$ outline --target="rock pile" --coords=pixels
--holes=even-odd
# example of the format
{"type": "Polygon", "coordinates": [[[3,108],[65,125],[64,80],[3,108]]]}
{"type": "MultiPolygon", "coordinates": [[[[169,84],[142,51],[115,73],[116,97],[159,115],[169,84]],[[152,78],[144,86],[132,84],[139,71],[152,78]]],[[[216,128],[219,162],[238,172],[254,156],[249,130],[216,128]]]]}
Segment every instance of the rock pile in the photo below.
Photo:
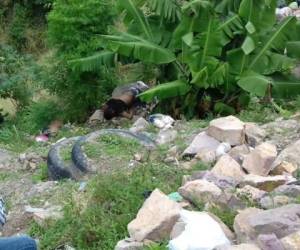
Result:
{"type": "MultiPolygon", "coordinates": [[[[216,249],[220,250],[233,249],[288,249],[295,250],[300,249],[300,205],[298,205],[300,192],[296,177],[299,171],[300,163],[300,140],[296,137],[290,138],[288,146],[286,140],[283,145],[278,133],[271,133],[270,125],[259,126],[253,123],[245,123],[233,116],[212,120],[207,130],[197,134],[188,148],[183,152],[182,156],[194,157],[193,161],[201,161],[208,162],[213,165],[210,171],[198,171],[190,176],[184,176],[182,186],[177,190],[185,202],[176,202],[158,190],[153,191],[138,213],[136,218],[128,226],[129,238],[118,243],[115,250],[138,250],[153,242],[160,242],[170,240],[169,249],[175,250],[194,249],[216,249]],[[217,218],[207,212],[194,212],[192,222],[187,220],[191,215],[181,206],[187,202],[191,203],[188,208],[198,207],[201,203],[206,211],[215,206],[222,211],[235,211],[237,215],[234,220],[234,233],[217,218]],[[195,238],[194,227],[199,232],[204,232],[195,238]],[[204,225],[206,225],[206,230],[202,231],[204,225]],[[276,138],[280,146],[278,148],[276,138]]],[[[279,121],[285,124],[299,126],[295,120],[289,121],[279,121]]],[[[169,151],[178,155],[178,149],[173,147],[169,151]]],[[[278,129],[274,123],[274,130],[278,129]]]]}

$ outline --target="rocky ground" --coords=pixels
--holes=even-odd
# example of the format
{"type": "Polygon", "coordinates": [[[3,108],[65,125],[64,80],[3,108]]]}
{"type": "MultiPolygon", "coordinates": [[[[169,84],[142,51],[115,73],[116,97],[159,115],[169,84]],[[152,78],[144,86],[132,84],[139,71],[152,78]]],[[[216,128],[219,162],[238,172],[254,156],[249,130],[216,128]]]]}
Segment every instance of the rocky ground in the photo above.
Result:
{"type": "MultiPolygon", "coordinates": [[[[279,118],[272,122],[264,124],[246,123],[232,116],[212,120],[209,124],[201,121],[186,122],[177,120],[173,127],[156,128],[140,117],[132,126],[131,131],[145,133],[154,139],[162,150],[158,150],[162,161],[170,166],[189,169],[199,162],[207,164],[207,170],[193,172],[189,175],[183,177],[182,184],[172,195],[166,194],[155,188],[128,227],[128,238],[119,242],[115,250],[136,250],[143,249],[154,242],[166,242],[173,250],[197,249],[300,249],[300,187],[298,182],[300,162],[300,115],[295,115],[287,119],[279,118]],[[226,222],[226,214],[234,217],[233,226],[226,222]]],[[[41,164],[46,169],[46,158],[51,145],[47,144],[36,148],[29,148],[25,153],[18,155],[4,150],[0,150],[0,193],[6,201],[8,212],[8,220],[2,231],[2,235],[8,236],[28,232],[33,220],[42,226],[49,220],[57,220],[63,216],[62,209],[70,197],[76,200],[80,195],[88,179],[84,182],[67,180],[63,181],[50,181],[41,177],[41,164]]],[[[145,156],[139,151],[132,153],[132,157],[126,158],[126,164],[132,168],[145,156]]],[[[116,164],[121,166],[120,159],[116,159],[116,164]]]]}

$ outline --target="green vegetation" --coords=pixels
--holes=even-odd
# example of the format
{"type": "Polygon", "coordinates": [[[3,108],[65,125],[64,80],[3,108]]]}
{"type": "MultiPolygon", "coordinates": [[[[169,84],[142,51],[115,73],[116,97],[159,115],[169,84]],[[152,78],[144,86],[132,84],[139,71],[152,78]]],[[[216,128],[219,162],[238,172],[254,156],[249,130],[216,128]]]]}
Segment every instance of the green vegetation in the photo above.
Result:
{"type": "Polygon", "coordinates": [[[55,223],[50,222],[47,228],[42,228],[35,224],[31,227],[31,235],[41,238],[41,249],[54,249],[58,246],[67,243],[72,243],[72,246],[79,249],[101,249],[106,250],[113,249],[117,241],[123,238],[127,235],[127,225],[135,216],[139,208],[144,201],[143,192],[157,188],[166,193],[170,193],[177,189],[181,182],[181,176],[188,172],[156,162],[141,165],[130,172],[118,171],[108,175],[95,176],[89,184],[86,192],[88,196],[81,199],[87,199],[88,205],[86,209],[72,201],[67,204],[65,208],[65,218],[55,223]]]}
{"type": "Polygon", "coordinates": [[[160,81],[169,83],[161,84],[140,95],[143,100],[150,101],[155,97],[161,100],[175,98],[183,113],[188,117],[199,112],[199,104],[206,111],[212,109],[217,113],[229,114],[246,106],[250,98],[249,93],[262,97],[289,97],[299,93],[300,85],[299,81],[291,78],[288,74],[296,64],[297,52],[300,48],[299,25],[294,17],[290,17],[277,24],[275,15],[276,1],[244,1],[196,1],[186,2],[166,0],[162,1],[141,1],[121,0],[117,2],[126,15],[123,21],[126,28],[125,33],[123,28],[116,31],[111,35],[102,35],[101,44],[106,51],[84,59],[74,60],[81,65],[82,70],[95,68],[101,65],[112,65],[113,54],[119,55],[121,63],[124,56],[163,68],[161,72],[160,81]],[[147,8],[147,13],[142,11],[147,8]]]}
{"type": "MultiPolygon", "coordinates": [[[[263,123],[273,121],[279,117],[288,118],[300,110],[300,81],[290,73],[300,58],[300,22],[293,17],[288,17],[278,23],[275,17],[276,0],[83,0],[6,0],[0,2],[0,103],[13,103],[9,110],[0,108],[0,147],[19,153],[35,151],[46,157],[51,144],[64,137],[72,137],[89,133],[93,130],[82,123],[107,100],[116,86],[140,80],[150,84],[152,88],[139,96],[148,103],[157,98],[159,103],[155,111],[183,119],[178,124],[178,137],[174,142],[181,152],[189,143],[188,139],[208,125],[210,120],[220,115],[234,114],[244,121],[263,123]],[[46,143],[36,143],[34,138],[54,120],[61,120],[66,125],[46,143]],[[192,118],[205,118],[200,121],[192,118]]],[[[78,192],[79,184],[72,181],[61,181],[58,185],[60,191],[50,198],[34,197],[28,201],[33,205],[43,205],[45,200],[65,205],[65,217],[57,222],[49,221],[45,227],[32,224],[30,234],[40,240],[42,249],[54,249],[67,243],[78,249],[113,249],[117,241],[127,236],[127,225],[134,217],[145,199],[144,195],[157,187],[167,194],[176,191],[181,184],[183,176],[195,171],[207,170],[211,167],[197,162],[187,170],[163,163],[171,145],[160,147],[150,154],[134,140],[110,135],[104,135],[82,146],[93,164],[111,170],[92,177],[85,192],[78,192]],[[132,167],[128,167],[136,152],[143,156],[142,161],[132,167]]],[[[43,161],[30,177],[33,184],[48,180],[47,164],[43,161]]],[[[214,207],[209,211],[216,215],[232,229],[235,213],[214,207]]],[[[68,163],[71,159],[71,148],[67,147],[61,151],[62,158],[68,163]]],[[[166,250],[166,243],[149,246],[148,250],[166,250]]],[[[10,181],[12,175],[0,172],[0,181],[10,181]]],[[[193,204],[199,210],[203,210],[204,206],[201,202],[193,204]]],[[[157,129],[151,127],[148,132],[157,133],[157,129]]],[[[132,122],[128,121],[122,128],[131,126],[132,122]]]]}

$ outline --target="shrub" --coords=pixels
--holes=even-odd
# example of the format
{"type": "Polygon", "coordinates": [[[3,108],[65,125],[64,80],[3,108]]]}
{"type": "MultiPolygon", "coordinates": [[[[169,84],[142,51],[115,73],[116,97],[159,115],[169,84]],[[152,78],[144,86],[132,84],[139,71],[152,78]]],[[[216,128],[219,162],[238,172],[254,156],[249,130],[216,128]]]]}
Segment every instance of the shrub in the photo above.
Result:
{"type": "Polygon", "coordinates": [[[36,64],[31,57],[25,55],[21,55],[15,50],[9,46],[0,44],[0,55],[1,53],[0,62],[0,98],[11,98],[15,103],[18,109],[22,108],[29,104],[34,91],[34,87],[35,87],[38,81],[38,76],[37,72],[39,68],[36,64]]]}
{"type": "Polygon", "coordinates": [[[99,46],[97,38],[99,34],[108,32],[108,28],[113,22],[116,16],[115,15],[114,1],[102,0],[88,0],[84,1],[78,0],[71,1],[55,0],[53,6],[53,8],[48,17],[49,25],[48,37],[50,46],[56,48],[57,52],[54,59],[47,67],[47,74],[45,78],[44,85],[51,93],[59,96],[64,104],[65,111],[69,120],[74,121],[83,121],[94,109],[99,108],[99,106],[115,86],[114,70],[109,70],[105,67],[101,67],[97,72],[92,73],[80,72],[69,67],[68,61],[79,56],[87,56],[96,51],[99,46]]]}

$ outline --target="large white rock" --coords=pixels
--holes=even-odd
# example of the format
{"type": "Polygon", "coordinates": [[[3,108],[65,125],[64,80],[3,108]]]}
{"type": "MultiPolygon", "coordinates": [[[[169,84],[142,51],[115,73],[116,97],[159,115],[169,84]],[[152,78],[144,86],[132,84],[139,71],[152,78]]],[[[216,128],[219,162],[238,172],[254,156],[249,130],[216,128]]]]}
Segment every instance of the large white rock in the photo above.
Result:
{"type": "Polygon", "coordinates": [[[267,176],[271,170],[272,166],[273,163],[276,158],[277,154],[276,146],[273,145],[268,143],[263,143],[254,149],[251,153],[246,156],[243,162],[243,168],[247,170],[248,173],[253,174],[264,176],[267,176]]]}
{"type": "Polygon", "coordinates": [[[232,145],[232,146],[239,145],[243,144],[245,141],[245,124],[242,122],[237,118],[233,116],[227,116],[229,117],[219,118],[212,121],[211,120],[209,127],[207,131],[208,135],[209,135],[222,142],[226,142],[232,145]]]}
{"type": "Polygon", "coordinates": [[[187,147],[183,153],[183,157],[184,156],[190,155],[193,156],[199,153],[200,151],[205,150],[210,150],[215,151],[218,147],[220,144],[220,142],[215,139],[207,134],[206,132],[202,132],[197,135],[189,146],[188,149],[187,147]]]}
{"type": "Polygon", "coordinates": [[[230,241],[226,236],[221,227],[210,215],[204,212],[196,212],[192,211],[182,210],[181,215],[181,220],[186,224],[185,229],[179,236],[169,242],[168,249],[173,250],[194,249],[209,250],[213,249],[219,245],[230,245],[230,241]]]}
{"type": "Polygon", "coordinates": [[[285,250],[300,250],[300,231],[295,232],[281,239],[281,241],[283,245],[285,250]]]}
{"type": "Polygon", "coordinates": [[[169,197],[162,193],[160,190],[156,189],[152,193],[150,197],[146,200],[142,207],[139,211],[135,219],[128,224],[128,230],[130,237],[137,241],[141,242],[146,239],[156,241],[160,241],[168,238],[173,227],[180,215],[181,208],[179,204],[169,199],[169,197]]]}
{"type": "Polygon", "coordinates": [[[201,180],[196,180],[188,182],[182,187],[179,188],[179,193],[186,199],[192,202],[197,204],[200,203],[215,203],[219,201],[222,195],[222,190],[217,186],[215,184],[203,179],[201,180]]]}
{"type": "Polygon", "coordinates": [[[279,186],[284,184],[290,180],[286,177],[288,176],[279,175],[281,176],[267,176],[265,177],[257,175],[249,174],[250,175],[246,175],[243,180],[240,184],[240,186],[244,186],[249,185],[265,191],[270,192],[272,191],[279,186]]]}
{"type": "Polygon", "coordinates": [[[230,156],[226,154],[227,155],[222,156],[218,161],[211,171],[212,171],[212,173],[223,176],[227,176],[232,178],[238,181],[238,182],[242,181],[245,175],[246,175],[239,164],[230,156]]]}

